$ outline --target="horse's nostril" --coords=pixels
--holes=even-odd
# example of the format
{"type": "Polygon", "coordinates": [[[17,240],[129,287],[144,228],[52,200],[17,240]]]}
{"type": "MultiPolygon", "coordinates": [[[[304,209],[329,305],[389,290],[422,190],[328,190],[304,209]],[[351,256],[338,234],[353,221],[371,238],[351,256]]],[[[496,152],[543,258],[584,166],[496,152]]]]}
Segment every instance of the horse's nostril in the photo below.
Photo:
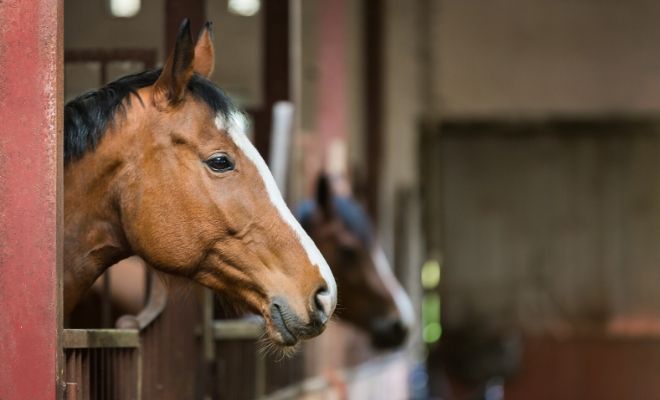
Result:
{"type": "Polygon", "coordinates": [[[372,341],[375,347],[384,349],[397,347],[403,344],[408,334],[408,327],[399,319],[394,320],[391,319],[387,320],[381,320],[375,321],[372,327],[372,341]]]}
{"type": "Polygon", "coordinates": [[[322,286],[321,288],[316,291],[314,298],[314,304],[317,311],[319,311],[321,322],[324,323],[326,322],[332,312],[332,299],[330,293],[326,287],[322,286]]]}

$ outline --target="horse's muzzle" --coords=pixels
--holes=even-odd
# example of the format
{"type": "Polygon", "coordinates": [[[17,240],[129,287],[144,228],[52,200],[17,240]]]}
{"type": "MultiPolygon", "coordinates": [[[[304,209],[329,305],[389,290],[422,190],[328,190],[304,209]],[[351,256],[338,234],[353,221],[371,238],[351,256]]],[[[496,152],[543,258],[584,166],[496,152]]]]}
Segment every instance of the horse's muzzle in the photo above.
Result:
{"type": "Polygon", "coordinates": [[[308,322],[304,322],[302,318],[292,311],[285,299],[280,298],[276,298],[271,302],[270,313],[272,325],[279,334],[284,345],[289,346],[295,345],[301,339],[306,339],[314,337],[318,335],[324,331],[328,317],[322,309],[322,305],[309,313],[308,322]]]}
{"type": "Polygon", "coordinates": [[[388,318],[386,319],[381,319],[376,321],[372,324],[371,331],[372,344],[377,348],[382,349],[387,349],[399,347],[404,343],[408,335],[408,329],[399,318],[388,318]]]}

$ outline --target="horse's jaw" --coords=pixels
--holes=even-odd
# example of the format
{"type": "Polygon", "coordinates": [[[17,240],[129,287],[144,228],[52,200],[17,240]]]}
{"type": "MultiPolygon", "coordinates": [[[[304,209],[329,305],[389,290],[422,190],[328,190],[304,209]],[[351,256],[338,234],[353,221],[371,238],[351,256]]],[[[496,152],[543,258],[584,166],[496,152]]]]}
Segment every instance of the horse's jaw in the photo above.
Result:
{"type": "Polygon", "coordinates": [[[105,163],[97,158],[93,159],[89,156],[66,166],[64,174],[63,279],[64,316],[70,314],[82,297],[104,271],[119,261],[132,255],[121,228],[120,217],[115,210],[111,196],[112,190],[107,186],[95,190],[101,179],[108,179],[115,169],[113,163],[105,163]],[[107,164],[109,168],[102,168],[107,164]],[[96,170],[96,174],[89,173],[96,170]]]}

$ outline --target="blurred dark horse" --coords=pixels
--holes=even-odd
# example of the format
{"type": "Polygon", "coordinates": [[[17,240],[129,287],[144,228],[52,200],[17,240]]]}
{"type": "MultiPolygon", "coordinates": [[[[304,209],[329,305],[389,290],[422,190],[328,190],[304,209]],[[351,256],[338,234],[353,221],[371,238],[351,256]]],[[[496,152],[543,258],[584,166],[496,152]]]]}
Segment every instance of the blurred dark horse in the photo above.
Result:
{"type": "Polygon", "coordinates": [[[316,199],[304,201],[298,208],[296,215],[303,227],[312,238],[331,267],[339,288],[340,302],[337,312],[342,319],[362,329],[370,334],[373,345],[378,348],[393,348],[403,344],[414,322],[414,313],[409,297],[396,279],[382,249],[375,239],[368,216],[355,199],[334,194],[330,180],[326,175],[320,175],[316,185],[316,199]]]}

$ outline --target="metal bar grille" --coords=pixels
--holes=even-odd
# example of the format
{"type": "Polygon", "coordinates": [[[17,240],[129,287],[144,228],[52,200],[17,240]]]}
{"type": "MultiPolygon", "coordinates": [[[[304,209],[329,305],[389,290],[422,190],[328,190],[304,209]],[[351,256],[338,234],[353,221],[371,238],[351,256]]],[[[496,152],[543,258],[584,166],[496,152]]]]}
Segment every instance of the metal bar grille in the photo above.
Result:
{"type": "Polygon", "coordinates": [[[63,342],[65,357],[65,371],[64,375],[67,389],[67,399],[84,400],[137,400],[139,393],[139,383],[138,368],[140,357],[138,331],[134,330],[64,330],[63,337],[63,342]]]}

